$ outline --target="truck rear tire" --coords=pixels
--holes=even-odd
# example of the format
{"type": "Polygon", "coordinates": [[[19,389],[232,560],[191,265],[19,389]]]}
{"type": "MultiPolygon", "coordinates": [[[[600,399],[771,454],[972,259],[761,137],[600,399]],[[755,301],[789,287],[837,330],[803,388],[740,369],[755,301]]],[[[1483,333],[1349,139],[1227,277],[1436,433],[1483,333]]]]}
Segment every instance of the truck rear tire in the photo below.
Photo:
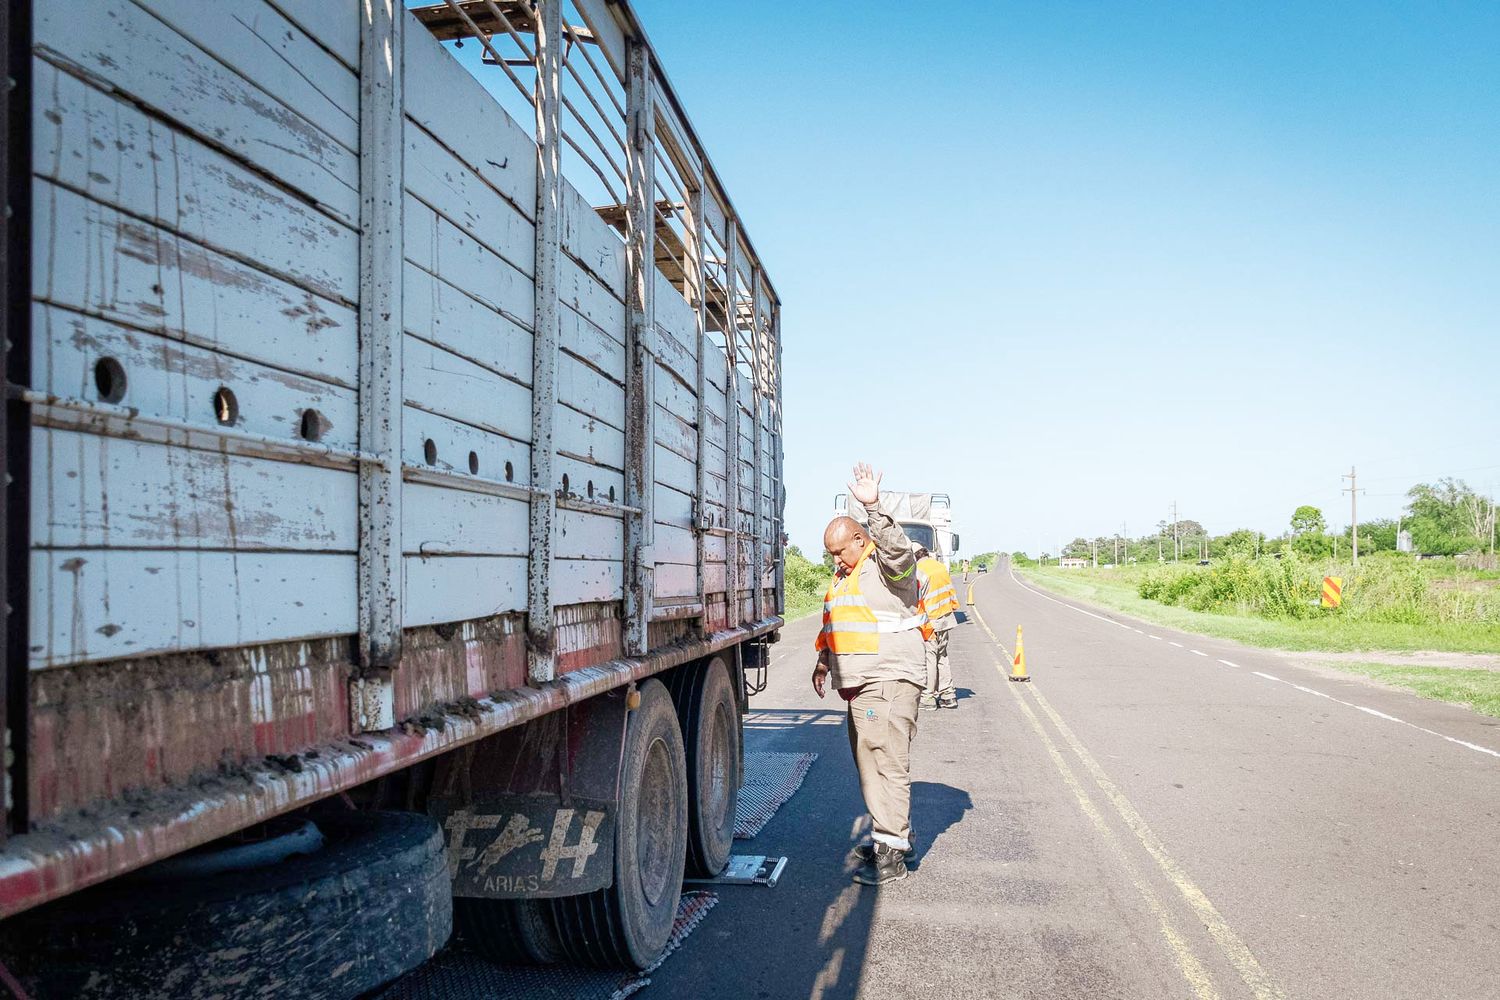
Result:
{"type": "Polygon", "coordinates": [[[687,873],[693,877],[710,878],[719,874],[727,865],[732,852],[743,761],[740,717],[730,672],[722,658],[714,657],[699,668],[681,667],[673,679],[674,699],[683,730],[689,798],[687,873]]]}
{"type": "Polygon", "coordinates": [[[629,715],[619,781],[622,791],[616,826],[613,885],[590,893],[553,900],[551,904],[560,944],[569,959],[594,965],[645,968],[656,959],[670,938],[680,899],[687,843],[688,797],[683,741],[671,697],[662,682],[651,678],[639,685],[640,705],[629,715]]]}
{"type": "Polygon", "coordinates": [[[558,935],[549,900],[539,899],[495,899],[454,897],[454,924],[461,939],[486,959],[501,964],[549,964],[561,961],[565,956],[558,935]]]}
{"type": "Polygon", "coordinates": [[[414,812],[349,812],[317,818],[325,845],[318,851],[259,868],[182,879],[126,877],[20,915],[0,926],[8,963],[36,997],[130,998],[134,1000],[287,997],[348,1000],[390,981],[431,957],[448,938],[452,926],[451,891],[442,832],[434,820],[414,812]]]}

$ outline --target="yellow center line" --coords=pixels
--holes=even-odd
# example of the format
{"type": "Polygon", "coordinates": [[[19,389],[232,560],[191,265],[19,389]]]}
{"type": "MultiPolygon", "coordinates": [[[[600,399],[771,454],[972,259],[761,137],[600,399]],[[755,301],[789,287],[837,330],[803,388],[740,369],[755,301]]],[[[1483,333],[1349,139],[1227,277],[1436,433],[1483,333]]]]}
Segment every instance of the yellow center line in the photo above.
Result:
{"type": "MultiPolygon", "coordinates": [[[[1062,719],[1034,683],[1026,686],[1033,698],[1113,806],[1123,822],[1196,913],[1215,942],[1258,1000],[1285,1000],[1285,995],[1273,982],[1245,943],[1236,935],[1211,901],[1167,852],[1164,844],[1062,719]]],[[[1055,747],[1019,691],[1007,684],[1051,752],[1055,747]]],[[[1011,658],[1009,650],[1000,641],[974,607],[972,613],[986,633],[1011,658]]],[[[1072,785],[1075,780],[1066,772],[1063,777],[1072,785]]],[[[996,666],[1003,673],[1004,669],[997,661],[996,666]]]]}
{"type": "MultiPolygon", "coordinates": [[[[1047,732],[1041,721],[1015,685],[1005,685],[1032,726],[1081,809],[1113,852],[1118,863],[1158,921],[1158,926],[1182,974],[1198,1000],[1218,1000],[1219,996],[1210,976],[1181,935],[1173,925],[1166,908],[1129,857],[1123,844],[1090,799],[1082,785],[1047,732]]],[[[1005,673],[1003,665],[997,661],[994,665],[1001,674],[1005,673]]]]}

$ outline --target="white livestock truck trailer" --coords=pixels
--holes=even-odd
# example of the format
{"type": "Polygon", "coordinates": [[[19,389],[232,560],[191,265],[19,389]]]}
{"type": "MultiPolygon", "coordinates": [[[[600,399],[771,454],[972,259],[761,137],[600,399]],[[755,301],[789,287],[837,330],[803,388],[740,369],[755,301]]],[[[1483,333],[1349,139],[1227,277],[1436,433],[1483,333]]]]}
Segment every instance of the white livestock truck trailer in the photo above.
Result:
{"type": "Polygon", "coordinates": [[[4,414],[5,770],[0,872],[0,960],[38,996],[356,996],[423,960],[457,927],[477,949],[501,958],[646,965],[667,941],[684,873],[716,873],[728,858],[742,768],[741,715],[782,620],[780,300],[633,10],[626,0],[458,0],[412,9],[377,0],[16,0],[4,13],[6,231],[3,265],[7,392],[4,414]]]}
{"type": "MultiPolygon", "coordinates": [[[[881,506],[901,527],[911,541],[924,547],[945,566],[950,566],[959,549],[960,537],[953,530],[950,496],[945,493],[917,493],[881,490],[881,506]]],[[[848,495],[841,493],[836,495],[834,503],[835,515],[849,515],[864,524],[867,519],[866,510],[858,503],[850,503],[848,495]]]]}

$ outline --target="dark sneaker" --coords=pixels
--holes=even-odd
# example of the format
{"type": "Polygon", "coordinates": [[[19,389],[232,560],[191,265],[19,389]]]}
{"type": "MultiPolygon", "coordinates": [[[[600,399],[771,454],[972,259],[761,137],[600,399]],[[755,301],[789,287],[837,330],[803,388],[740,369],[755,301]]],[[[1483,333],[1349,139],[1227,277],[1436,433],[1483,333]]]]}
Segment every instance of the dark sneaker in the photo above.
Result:
{"type": "MultiPolygon", "coordinates": [[[[853,857],[863,864],[873,864],[875,860],[875,844],[862,844],[853,849],[852,853],[853,857]]],[[[904,860],[910,860],[914,852],[913,848],[900,852],[904,860]]]]}
{"type": "Polygon", "coordinates": [[[947,691],[940,694],[936,701],[937,707],[945,709],[956,709],[958,706],[958,700],[955,692],[951,691],[947,691]]]}
{"type": "Polygon", "coordinates": [[[853,875],[853,882],[868,885],[881,885],[905,879],[909,875],[905,860],[905,852],[878,843],[873,846],[873,856],[871,860],[861,865],[853,875]]]}
{"type": "Polygon", "coordinates": [[[938,709],[938,701],[936,696],[925,693],[919,696],[919,709],[925,711],[932,711],[938,709]]]}

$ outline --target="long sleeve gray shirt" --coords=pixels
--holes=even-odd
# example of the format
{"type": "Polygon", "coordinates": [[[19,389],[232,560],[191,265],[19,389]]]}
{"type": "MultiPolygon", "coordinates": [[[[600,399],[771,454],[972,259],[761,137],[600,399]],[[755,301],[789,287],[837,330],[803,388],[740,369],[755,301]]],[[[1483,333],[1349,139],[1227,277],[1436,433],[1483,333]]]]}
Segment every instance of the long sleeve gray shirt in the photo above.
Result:
{"type": "MultiPolygon", "coordinates": [[[[915,570],[916,563],[908,538],[896,522],[883,511],[867,508],[869,536],[876,549],[861,566],[860,589],[869,606],[879,617],[888,619],[909,618],[918,614],[919,583],[915,570]]],[[[835,688],[856,688],[867,683],[886,680],[904,680],[923,686],[926,676],[923,640],[919,631],[914,628],[903,631],[879,633],[879,650],[874,653],[829,653],[830,679],[835,688]]]]}

